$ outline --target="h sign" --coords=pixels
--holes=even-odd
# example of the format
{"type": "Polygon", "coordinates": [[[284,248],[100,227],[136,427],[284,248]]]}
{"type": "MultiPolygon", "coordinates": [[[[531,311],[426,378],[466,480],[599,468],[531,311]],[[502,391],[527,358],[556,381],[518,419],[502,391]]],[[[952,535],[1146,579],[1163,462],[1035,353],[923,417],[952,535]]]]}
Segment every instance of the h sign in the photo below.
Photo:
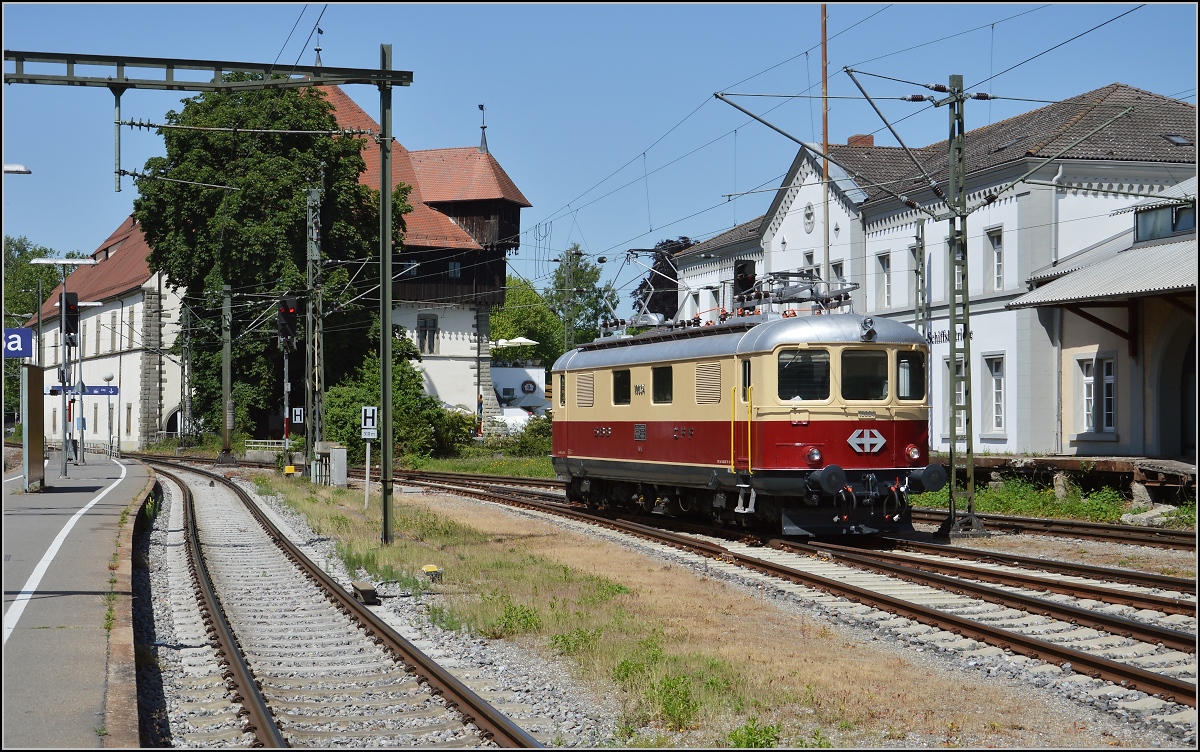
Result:
{"type": "Polygon", "coordinates": [[[34,356],[34,333],[32,329],[26,328],[5,328],[4,333],[4,358],[25,358],[34,356]]]}
{"type": "Polygon", "coordinates": [[[292,409],[292,416],[291,421],[293,424],[300,425],[304,423],[304,408],[296,407],[292,409]]]}
{"type": "Polygon", "coordinates": [[[378,428],[377,414],[378,408],[373,406],[363,406],[362,411],[361,428],[366,429],[374,429],[378,428]]]}

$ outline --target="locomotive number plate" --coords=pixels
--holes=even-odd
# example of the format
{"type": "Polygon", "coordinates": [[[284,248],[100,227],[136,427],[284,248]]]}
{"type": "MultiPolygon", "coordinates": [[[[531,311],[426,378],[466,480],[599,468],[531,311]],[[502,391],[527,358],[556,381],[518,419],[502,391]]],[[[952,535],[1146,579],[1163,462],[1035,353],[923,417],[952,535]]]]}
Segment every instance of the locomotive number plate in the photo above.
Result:
{"type": "Polygon", "coordinates": [[[635,441],[646,441],[646,424],[634,424],[634,435],[635,441]]]}

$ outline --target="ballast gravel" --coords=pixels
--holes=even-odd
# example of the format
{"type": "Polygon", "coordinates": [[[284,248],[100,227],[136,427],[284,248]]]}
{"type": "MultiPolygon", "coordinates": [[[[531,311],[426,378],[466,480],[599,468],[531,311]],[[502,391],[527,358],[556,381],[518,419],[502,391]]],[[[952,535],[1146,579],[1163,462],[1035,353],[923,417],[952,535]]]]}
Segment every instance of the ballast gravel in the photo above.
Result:
{"type": "MultiPolygon", "coordinates": [[[[698,574],[717,579],[788,612],[826,623],[849,639],[861,641],[942,674],[976,674],[1023,692],[1038,691],[1063,728],[1082,721],[1118,746],[1145,748],[1196,748],[1196,711],[1173,706],[1164,709],[1154,698],[1073,673],[1070,669],[1005,654],[989,656],[971,655],[909,638],[867,615],[806,600],[784,589],[765,586],[760,578],[708,566],[704,560],[632,538],[531,511],[502,507],[512,514],[525,515],[585,535],[634,549],[661,562],[687,567],[698,574]]],[[[393,583],[375,583],[391,623],[403,636],[461,676],[469,676],[530,710],[518,714],[520,724],[548,746],[623,746],[615,734],[619,708],[613,696],[599,696],[575,681],[567,670],[539,655],[532,646],[518,641],[483,640],[462,632],[449,632],[429,623],[428,612],[432,596],[412,596],[393,583]]],[[[142,722],[142,746],[176,746],[184,729],[174,726],[181,714],[173,700],[186,688],[182,669],[183,647],[175,644],[165,563],[169,497],[151,529],[135,542],[134,587],[135,635],[140,646],[153,646],[152,650],[139,649],[138,688],[142,722]]],[[[269,496],[257,498],[291,529],[289,536],[304,544],[305,552],[348,591],[352,579],[370,580],[366,572],[349,573],[337,556],[333,542],[312,532],[303,517],[269,496]]],[[[916,748],[947,746],[946,736],[909,732],[903,739],[866,738],[829,732],[834,747],[916,748]]],[[[1048,725],[1028,728],[1017,744],[1023,747],[1076,747],[1078,738],[1055,738],[1043,731],[1048,725]]],[[[977,747],[1014,744],[1012,730],[999,737],[958,737],[956,746],[977,747]]],[[[687,736],[652,732],[675,746],[687,746],[687,736]]],[[[214,740],[210,746],[239,745],[239,740],[214,740]]],[[[1070,558],[1071,541],[1062,541],[1064,558],[1070,558]]],[[[250,482],[240,481],[247,492],[255,493],[250,482]]]]}

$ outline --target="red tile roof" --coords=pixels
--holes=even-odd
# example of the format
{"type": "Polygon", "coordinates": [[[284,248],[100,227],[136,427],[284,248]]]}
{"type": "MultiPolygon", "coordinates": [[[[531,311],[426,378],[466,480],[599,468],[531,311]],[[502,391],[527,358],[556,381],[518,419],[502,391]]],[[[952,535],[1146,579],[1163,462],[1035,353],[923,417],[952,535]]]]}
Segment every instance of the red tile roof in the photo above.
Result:
{"type": "MultiPolygon", "coordinates": [[[[131,215],[90,256],[99,262],[95,265],[76,267],[67,280],[67,291],[79,294],[79,302],[103,302],[129,293],[142,287],[152,276],[148,263],[148,257],[151,251],[140,228],[131,215]]],[[[60,283],[47,297],[42,307],[43,322],[59,317],[57,304],[62,286],[60,283]]]]}
{"type": "Polygon", "coordinates": [[[500,198],[506,199],[526,208],[531,205],[491,154],[480,152],[476,146],[455,148],[414,151],[409,154],[419,180],[424,200],[430,202],[485,200],[500,198]]]}
{"type": "MultiPolygon", "coordinates": [[[[471,148],[437,149],[411,152],[393,139],[392,188],[403,182],[413,187],[408,200],[414,210],[406,216],[406,244],[411,247],[459,249],[481,249],[471,236],[446,215],[429,207],[426,202],[455,201],[486,199],[506,199],[526,207],[531,205],[492,156],[471,148]]],[[[319,86],[333,106],[338,123],[343,128],[371,129],[378,136],[381,127],[338,86],[319,86]]],[[[379,147],[369,136],[362,154],[367,168],[360,181],[378,191],[381,180],[379,147]]]]}

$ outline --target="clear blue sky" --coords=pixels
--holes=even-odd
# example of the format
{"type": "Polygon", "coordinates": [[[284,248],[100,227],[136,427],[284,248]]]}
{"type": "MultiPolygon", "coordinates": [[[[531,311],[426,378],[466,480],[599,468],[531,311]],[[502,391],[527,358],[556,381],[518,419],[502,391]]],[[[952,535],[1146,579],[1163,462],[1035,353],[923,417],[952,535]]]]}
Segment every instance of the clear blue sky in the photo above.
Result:
{"type": "MultiPolygon", "coordinates": [[[[380,43],[393,44],[395,68],[414,71],[414,84],[395,93],[395,136],[412,150],[478,145],[481,102],[487,106],[488,147],[534,206],[522,212],[523,243],[510,268],[543,287],[553,266],[546,260],[575,241],[594,256],[608,255],[607,276],[615,276],[624,250],[683,235],[702,240],[762,214],[796,150],[794,143],[712,97],[714,92],[820,95],[820,9],[816,4],[576,5],[11,4],[2,6],[5,50],[311,64],[319,14],[323,63],[333,66],[378,67],[380,43]]],[[[969,89],[1013,97],[1055,101],[1118,82],[1196,103],[1197,11],[1192,4],[948,5],[830,4],[828,8],[829,95],[859,95],[842,66],[921,83],[946,83],[949,74],[962,74],[969,89]],[[979,86],[974,85],[1134,8],[1132,12],[979,86]]],[[[4,177],[3,229],[59,252],[94,250],[129,215],[137,191],[128,177],[114,193],[113,97],[106,89],[8,84],[3,91],[3,160],[27,165],[34,174],[4,177]]],[[[801,139],[821,140],[820,99],[739,99],[741,103],[801,139]]],[[[850,134],[875,132],[877,145],[896,144],[864,100],[831,100],[829,141],[843,143],[850,134]]],[[[130,91],[122,99],[123,118],[161,122],[169,109],[181,109],[182,93],[130,91]]],[[[945,139],[947,112],[934,108],[896,126],[909,147],[945,139]]],[[[121,168],[135,171],[164,149],[157,135],[122,129],[121,168]]],[[[1041,106],[1030,102],[970,102],[966,114],[969,129],[1041,106]]],[[[872,96],[897,96],[925,90],[879,78],[861,78],[872,96]]],[[[378,92],[368,85],[346,86],[346,91],[378,120],[378,92]]],[[[922,106],[887,100],[880,105],[894,123],[922,106]]],[[[638,281],[627,266],[615,280],[626,291],[638,281]]]]}

